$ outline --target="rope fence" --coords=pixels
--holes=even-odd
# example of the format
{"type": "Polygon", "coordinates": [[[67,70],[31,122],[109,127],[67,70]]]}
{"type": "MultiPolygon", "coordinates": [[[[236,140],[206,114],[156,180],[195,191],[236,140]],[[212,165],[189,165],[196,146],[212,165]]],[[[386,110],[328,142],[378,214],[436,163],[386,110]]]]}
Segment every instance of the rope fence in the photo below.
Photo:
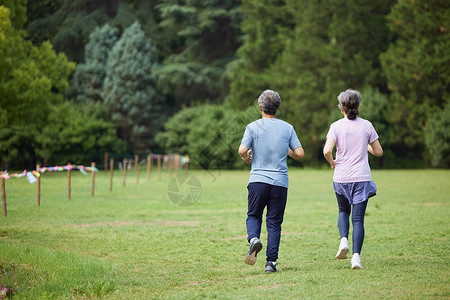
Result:
{"type": "MultiPolygon", "coordinates": [[[[71,180],[72,171],[77,170],[84,175],[91,171],[91,196],[95,195],[95,173],[100,171],[96,166],[96,162],[92,162],[91,166],[77,165],[69,163],[63,166],[42,167],[38,163],[35,170],[30,171],[24,170],[22,172],[10,173],[6,170],[0,172],[3,213],[4,217],[7,217],[6,184],[6,180],[13,178],[22,178],[26,177],[30,184],[36,183],[36,204],[40,207],[41,199],[41,179],[46,172],[58,172],[67,171],[68,176],[67,196],[70,200],[72,191],[71,180]]],[[[125,188],[126,184],[127,172],[133,170],[136,174],[136,183],[139,184],[140,176],[140,164],[146,164],[146,176],[147,182],[150,182],[153,165],[153,161],[156,160],[157,174],[158,180],[161,180],[161,169],[166,166],[170,179],[173,175],[173,171],[177,174],[183,169],[187,175],[190,160],[188,155],[182,156],[178,154],[149,154],[146,158],[139,161],[139,156],[135,154],[134,158],[124,158],[117,163],[118,170],[122,171],[122,183],[125,188]]],[[[113,174],[115,163],[114,158],[109,159],[108,165],[108,153],[105,153],[104,160],[105,158],[104,171],[110,171],[109,184],[109,191],[113,191],[113,174]]]]}

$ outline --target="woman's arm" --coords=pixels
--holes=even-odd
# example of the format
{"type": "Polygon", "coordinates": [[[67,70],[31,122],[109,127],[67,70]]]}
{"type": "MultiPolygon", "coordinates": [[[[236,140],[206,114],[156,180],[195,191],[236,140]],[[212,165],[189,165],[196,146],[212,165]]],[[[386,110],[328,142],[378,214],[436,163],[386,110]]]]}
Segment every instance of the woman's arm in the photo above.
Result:
{"type": "Polygon", "coordinates": [[[383,150],[380,144],[378,139],[368,145],[368,151],[375,156],[382,156],[383,152],[383,150]]]}
{"type": "Polygon", "coordinates": [[[332,152],[336,142],[334,139],[328,138],[327,139],[327,140],[323,150],[323,153],[325,158],[329,163],[332,169],[333,168],[334,170],[335,166],[335,161],[333,158],[332,152]]]}

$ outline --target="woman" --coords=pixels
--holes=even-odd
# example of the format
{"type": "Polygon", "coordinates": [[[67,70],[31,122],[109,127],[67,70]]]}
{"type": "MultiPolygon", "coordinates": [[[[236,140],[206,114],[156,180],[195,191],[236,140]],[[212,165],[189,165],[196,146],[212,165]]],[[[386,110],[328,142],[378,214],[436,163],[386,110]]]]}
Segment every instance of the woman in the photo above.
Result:
{"type": "Polygon", "coordinates": [[[372,124],[367,120],[357,117],[361,99],[360,92],[348,89],[338,96],[340,110],[344,117],[331,125],[327,136],[327,140],[323,150],[324,156],[334,170],[333,185],[339,207],[338,226],[341,240],[336,259],[345,259],[349,250],[348,242],[349,224],[349,217],[352,210],[352,221],[353,229],[352,240],[353,244],[352,248],[353,252],[351,263],[352,269],[362,269],[360,254],[364,238],[364,217],[368,199],[376,194],[377,189],[371,178],[371,172],[368,160],[368,152],[376,156],[380,156],[384,153],[378,140],[378,136],[372,124]],[[336,144],[336,158],[334,161],[332,153],[336,144]]]}

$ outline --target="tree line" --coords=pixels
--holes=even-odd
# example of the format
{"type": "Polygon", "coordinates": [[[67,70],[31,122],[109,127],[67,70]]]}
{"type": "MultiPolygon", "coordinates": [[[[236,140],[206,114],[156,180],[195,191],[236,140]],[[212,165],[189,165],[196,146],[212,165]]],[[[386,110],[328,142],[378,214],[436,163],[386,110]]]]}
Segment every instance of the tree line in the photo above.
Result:
{"type": "Polygon", "coordinates": [[[187,0],[148,1],[132,0],[58,0],[52,1],[0,0],[0,151],[2,167],[32,166],[37,162],[65,163],[99,159],[104,152],[138,154],[173,152],[190,155],[194,166],[205,168],[233,168],[241,166],[236,152],[246,124],[258,118],[257,96],[266,88],[280,92],[282,103],[278,116],[294,125],[307,155],[302,165],[317,166],[323,163],[321,151],[329,124],[340,117],[336,107],[338,93],[348,88],[358,89],[363,97],[359,116],[373,121],[386,155],[374,165],[382,167],[450,167],[450,106],[449,102],[450,54],[450,2],[441,0],[396,1],[392,0],[369,1],[339,0],[318,1],[256,0],[197,1],[187,0]]]}

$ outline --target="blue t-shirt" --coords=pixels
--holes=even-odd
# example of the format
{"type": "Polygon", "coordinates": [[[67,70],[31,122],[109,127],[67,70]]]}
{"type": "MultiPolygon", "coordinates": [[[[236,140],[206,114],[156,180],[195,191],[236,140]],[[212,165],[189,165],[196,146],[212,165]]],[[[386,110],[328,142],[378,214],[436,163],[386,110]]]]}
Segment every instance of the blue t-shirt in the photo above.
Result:
{"type": "Polygon", "coordinates": [[[292,125],[279,119],[260,119],[247,125],[241,144],[252,150],[252,162],[249,183],[256,182],[266,183],[272,185],[288,188],[288,179],[287,156],[289,148],[293,150],[301,146],[300,142],[292,125]]]}

